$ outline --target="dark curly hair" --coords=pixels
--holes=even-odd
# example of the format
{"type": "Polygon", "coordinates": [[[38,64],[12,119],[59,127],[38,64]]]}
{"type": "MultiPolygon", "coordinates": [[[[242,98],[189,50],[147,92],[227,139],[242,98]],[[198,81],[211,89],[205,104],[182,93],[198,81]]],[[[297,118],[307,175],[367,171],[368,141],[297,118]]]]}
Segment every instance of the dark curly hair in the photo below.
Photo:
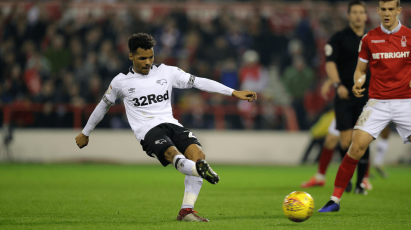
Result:
{"type": "Polygon", "coordinates": [[[131,53],[135,53],[138,48],[145,49],[145,50],[150,49],[154,47],[156,43],[154,39],[151,35],[144,33],[139,33],[137,34],[133,34],[128,40],[128,46],[131,53]]]}

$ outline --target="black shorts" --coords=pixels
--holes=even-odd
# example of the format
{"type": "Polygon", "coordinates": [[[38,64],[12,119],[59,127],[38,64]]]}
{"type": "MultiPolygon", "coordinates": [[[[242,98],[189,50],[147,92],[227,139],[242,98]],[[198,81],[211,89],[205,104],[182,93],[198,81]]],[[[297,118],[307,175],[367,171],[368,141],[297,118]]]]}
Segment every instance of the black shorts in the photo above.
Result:
{"type": "Polygon", "coordinates": [[[363,110],[363,108],[366,104],[367,100],[362,99],[364,98],[359,99],[355,98],[357,99],[346,100],[342,100],[340,99],[335,101],[335,107],[336,125],[336,129],[340,131],[344,131],[346,130],[353,129],[357,121],[363,110]]]}
{"type": "Polygon", "coordinates": [[[184,154],[186,149],[192,144],[201,145],[197,139],[190,130],[180,126],[169,123],[165,123],[158,125],[148,131],[144,139],[140,143],[148,156],[152,157],[157,158],[164,167],[171,163],[165,159],[164,154],[169,147],[174,146],[178,149],[178,151],[184,154]]]}

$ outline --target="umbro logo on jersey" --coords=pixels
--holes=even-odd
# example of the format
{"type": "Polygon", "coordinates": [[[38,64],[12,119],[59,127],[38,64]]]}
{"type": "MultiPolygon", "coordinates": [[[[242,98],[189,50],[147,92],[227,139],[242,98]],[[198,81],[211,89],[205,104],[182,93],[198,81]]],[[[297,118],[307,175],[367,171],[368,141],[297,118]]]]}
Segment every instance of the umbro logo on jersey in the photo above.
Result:
{"type": "Polygon", "coordinates": [[[383,39],[381,40],[371,40],[371,43],[385,43],[385,40],[383,39]]]}
{"type": "Polygon", "coordinates": [[[408,58],[410,55],[410,51],[405,51],[407,52],[395,52],[377,53],[372,53],[373,60],[374,59],[385,59],[402,58],[408,58]]]}
{"type": "Polygon", "coordinates": [[[166,142],[168,142],[164,139],[158,139],[160,140],[156,140],[155,143],[156,144],[162,144],[166,142]]]}
{"type": "Polygon", "coordinates": [[[158,95],[152,94],[145,96],[139,97],[141,98],[135,98],[131,100],[135,102],[134,105],[135,106],[145,106],[150,105],[154,103],[158,103],[164,101],[169,100],[168,89],[164,95],[158,95]]]}
{"type": "Polygon", "coordinates": [[[129,89],[128,90],[129,93],[134,93],[135,92],[135,88],[131,88],[129,89]]]}
{"type": "Polygon", "coordinates": [[[158,80],[155,82],[162,85],[167,83],[166,79],[160,79],[162,80],[158,80]]]}

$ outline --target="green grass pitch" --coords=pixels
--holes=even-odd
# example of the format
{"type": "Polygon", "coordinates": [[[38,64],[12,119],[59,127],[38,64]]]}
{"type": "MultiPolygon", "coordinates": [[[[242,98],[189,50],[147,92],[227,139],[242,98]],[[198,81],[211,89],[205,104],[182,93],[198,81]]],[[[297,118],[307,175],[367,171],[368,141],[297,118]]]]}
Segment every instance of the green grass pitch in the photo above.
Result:
{"type": "MultiPolygon", "coordinates": [[[[209,219],[210,223],[183,223],[175,220],[181,205],[184,189],[184,177],[171,166],[164,168],[159,165],[98,165],[93,164],[75,165],[59,165],[3,164],[0,168],[0,229],[182,229],[342,229],[411,229],[411,169],[406,167],[389,167],[390,178],[383,179],[376,176],[372,181],[374,188],[367,196],[348,194],[343,195],[341,212],[321,214],[317,212],[308,220],[302,223],[293,223],[285,217],[282,210],[282,202],[285,196],[294,190],[301,190],[299,184],[315,173],[316,166],[287,167],[265,166],[233,166],[213,165],[213,169],[220,175],[221,179],[218,185],[211,185],[205,181],[195,207],[199,214],[209,219]]],[[[327,202],[332,192],[333,183],[338,165],[332,165],[327,176],[328,182],[324,188],[304,189],[314,197],[316,211],[327,202]]]]}

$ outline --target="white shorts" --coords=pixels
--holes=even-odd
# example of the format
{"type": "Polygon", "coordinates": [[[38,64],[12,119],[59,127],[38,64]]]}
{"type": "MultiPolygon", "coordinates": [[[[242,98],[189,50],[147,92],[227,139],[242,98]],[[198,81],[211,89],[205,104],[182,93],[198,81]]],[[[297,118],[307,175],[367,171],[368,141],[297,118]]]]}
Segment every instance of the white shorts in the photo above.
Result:
{"type": "Polygon", "coordinates": [[[340,136],[340,132],[341,131],[337,130],[336,125],[336,118],[334,118],[330,124],[328,129],[328,133],[329,133],[335,136],[340,136]]]}
{"type": "Polygon", "coordinates": [[[362,130],[368,133],[375,138],[377,138],[382,130],[387,126],[390,121],[392,121],[396,124],[396,128],[404,143],[409,143],[408,137],[411,136],[411,99],[402,99],[382,100],[370,99],[364,107],[363,111],[358,119],[354,129],[362,130]]]}

